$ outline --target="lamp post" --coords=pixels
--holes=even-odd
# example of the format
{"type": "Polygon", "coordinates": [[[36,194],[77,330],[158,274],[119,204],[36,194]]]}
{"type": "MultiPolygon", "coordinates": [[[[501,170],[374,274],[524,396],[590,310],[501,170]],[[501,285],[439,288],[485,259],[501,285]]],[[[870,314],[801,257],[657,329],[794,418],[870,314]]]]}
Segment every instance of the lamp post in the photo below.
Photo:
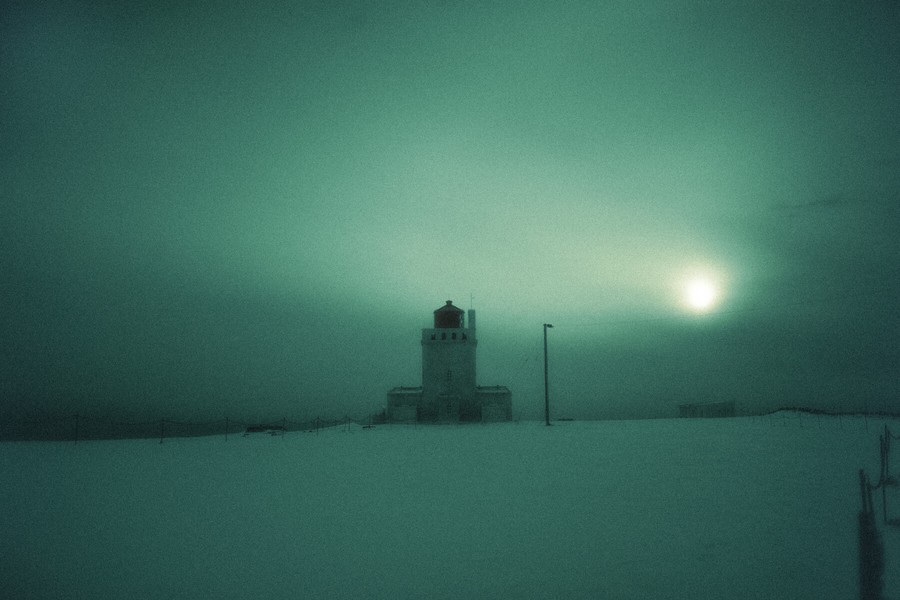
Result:
{"type": "Polygon", "coordinates": [[[545,399],[545,417],[546,425],[550,426],[549,399],[548,370],[547,334],[547,329],[553,327],[553,325],[545,323],[543,327],[544,357],[544,377],[545,399]]]}

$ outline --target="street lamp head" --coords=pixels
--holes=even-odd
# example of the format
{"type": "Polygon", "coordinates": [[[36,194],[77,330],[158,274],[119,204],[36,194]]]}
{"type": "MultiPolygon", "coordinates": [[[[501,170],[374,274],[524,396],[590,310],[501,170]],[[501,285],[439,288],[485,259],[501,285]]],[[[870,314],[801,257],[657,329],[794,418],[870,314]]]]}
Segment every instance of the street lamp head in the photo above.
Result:
{"type": "Polygon", "coordinates": [[[545,322],[544,327],[547,328],[553,328],[553,325],[551,324],[546,324],[545,322]]]}

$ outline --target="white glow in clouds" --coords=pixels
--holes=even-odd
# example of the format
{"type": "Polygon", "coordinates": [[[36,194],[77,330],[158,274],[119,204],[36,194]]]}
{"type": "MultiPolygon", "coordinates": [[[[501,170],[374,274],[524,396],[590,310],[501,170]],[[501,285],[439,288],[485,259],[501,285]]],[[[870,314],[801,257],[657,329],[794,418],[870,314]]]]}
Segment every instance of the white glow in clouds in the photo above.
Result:
{"type": "Polygon", "coordinates": [[[690,281],[687,285],[685,291],[685,299],[689,307],[698,312],[704,312],[710,309],[715,305],[718,295],[716,287],[710,280],[702,278],[698,278],[690,281]]]}

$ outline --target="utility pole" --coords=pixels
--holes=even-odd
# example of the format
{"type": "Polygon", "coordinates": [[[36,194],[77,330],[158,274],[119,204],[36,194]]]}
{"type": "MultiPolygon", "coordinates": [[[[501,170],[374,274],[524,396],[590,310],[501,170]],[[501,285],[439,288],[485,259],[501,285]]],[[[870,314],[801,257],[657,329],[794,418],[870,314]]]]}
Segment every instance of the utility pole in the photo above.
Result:
{"type": "Polygon", "coordinates": [[[549,404],[548,366],[547,328],[553,328],[553,325],[545,323],[543,327],[544,357],[544,377],[545,399],[545,420],[547,426],[551,425],[550,421],[549,404]]]}

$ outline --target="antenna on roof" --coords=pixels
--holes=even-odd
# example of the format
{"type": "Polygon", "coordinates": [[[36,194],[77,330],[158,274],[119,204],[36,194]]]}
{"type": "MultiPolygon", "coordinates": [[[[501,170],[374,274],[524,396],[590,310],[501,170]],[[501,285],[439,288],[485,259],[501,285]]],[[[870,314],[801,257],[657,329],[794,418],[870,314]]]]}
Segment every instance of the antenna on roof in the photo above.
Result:
{"type": "Polygon", "coordinates": [[[474,308],[473,303],[474,305],[474,296],[471,292],[470,294],[470,309],[472,309],[474,308]]]}

